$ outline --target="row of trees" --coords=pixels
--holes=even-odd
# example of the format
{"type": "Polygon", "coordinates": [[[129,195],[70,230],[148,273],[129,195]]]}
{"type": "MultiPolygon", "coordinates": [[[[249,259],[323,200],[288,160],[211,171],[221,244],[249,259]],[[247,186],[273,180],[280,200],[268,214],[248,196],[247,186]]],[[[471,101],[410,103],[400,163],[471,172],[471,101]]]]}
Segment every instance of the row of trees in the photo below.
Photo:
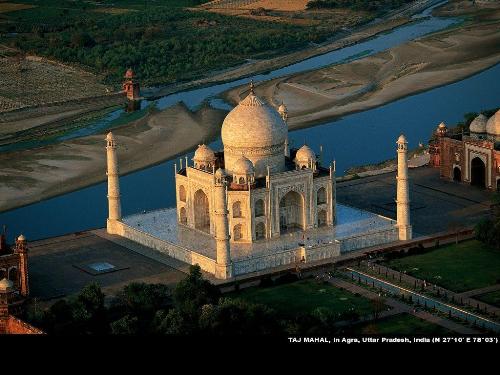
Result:
{"type": "Polygon", "coordinates": [[[354,310],[336,316],[326,309],[318,309],[310,313],[293,316],[281,316],[265,305],[252,303],[240,299],[226,298],[220,295],[219,289],[203,278],[199,266],[191,266],[189,275],[172,290],[161,284],[132,283],[126,286],[122,290],[109,304],[105,304],[105,296],[97,284],[91,284],[86,287],[75,297],[58,301],[47,310],[31,309],[26,318],[30,323],[44,330],[48,333],[57,335],[110,334],[135,335],[139,334],[156,335],[194,335],[198,334],[211,335],[326,335],[339,333],[339,328],[334,327],[338,320],[355,320],[360,318],[354,310]]]}
{"type": "Polygon", "coordinates": [[[0,41],[25,51],[57,59],[66,62],[83,64],[100,73],[105,73],[107,84],[120,82],[124,68],[131,67],[141,74],[141,80],[146,84],[168,83],[181,79],[190,79],[212,70],[239,64],[248,58],[268,55],[295,49],[310,42],[319,42],[331,35],[333,28],[329,23],[310,26],[301,26],[231,17],[200,11],[190,11],[176,7],[170,7],[167,1],[167,6],[145,7],[134,9],[123,14],[107,14],[90,9],[85,11],[69,7],[38,7],[8,14],[8,22],[0,23],[0,34],[9,35],[0,41]]]}
{"type": "Polygon", "coordinates": [[[488,244],[494,248],[500,250],[500,193],[497,192],[493,198],[493,213],[492,217],[481,220],[476,226],[475,230],[477,238],[481,241],[488,244]]]}

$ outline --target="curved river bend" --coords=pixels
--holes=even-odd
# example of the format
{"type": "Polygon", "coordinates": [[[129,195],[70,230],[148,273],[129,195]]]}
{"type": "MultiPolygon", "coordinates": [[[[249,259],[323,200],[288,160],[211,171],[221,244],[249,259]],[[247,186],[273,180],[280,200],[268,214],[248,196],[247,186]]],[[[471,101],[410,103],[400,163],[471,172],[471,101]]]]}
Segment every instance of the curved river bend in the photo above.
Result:
{"type": "MultiPolygon", "coordinates": [[[[438,123],[442,121],[452,124],[462,120],[464,113],[497,107],[500,96],[500,85],[496,84],[500,76],[500,64],[461,81],[408,97],[368,111],[352,114],[341,119],[313,127],[291,132],[290,139],[293,145],[300,146],[306,138],[308,144],[317,150],[323,145],[323,158],[325,162],[336,159],[338,176],[351,166],[380,162],[395,156],[395,141],[402,131],[406,134],[411,147],[416,147],[420,141],[425,143],[438,123]]],[[[0,224],[8,225],[9,239],[22,232],[31,240],[45,238],[104,226],[107,215],[106,183],[96,185],[0,214],[0,224]]],[[[123,215],[175,205],[174,176],[174,161],[169,161],[120,177],[123,215]]],[[[307,60],[275,71],[267,75],[257,75],[252,78],[257,81],[328,65],[368,50],[372,53],[395,46],[406,41],[446,27],[455,21],[432,17],[420,22],[399,28],[391,32],[362,43],[307,60]]],[[[158,100],[158,107],[163,108],[182,100],[192,108],[228,89],[249,82],[249,78],[233,82],[171,95],[158,100]]],[[[220,147],[222,143],[218,140],[212,143],[212,147],[220,147]]]]}

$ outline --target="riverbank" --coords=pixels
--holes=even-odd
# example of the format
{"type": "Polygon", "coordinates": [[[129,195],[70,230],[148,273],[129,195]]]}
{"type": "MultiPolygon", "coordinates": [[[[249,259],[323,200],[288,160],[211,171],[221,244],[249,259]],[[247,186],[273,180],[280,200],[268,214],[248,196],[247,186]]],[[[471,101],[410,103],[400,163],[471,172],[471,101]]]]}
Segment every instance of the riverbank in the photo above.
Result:
{"type": "MultiPolygon", "coordinates": [[[[376,20],[368,24],[355,27],[351,30],[340,31],[328,42],[320,44],[313,44],[309,47],[273,58],[253,60],[239,66],[211,72],[204,77],[186,82],[182,82],[162,87],[150,87],[142,88],[142,94],[146,99],[153,100],[179,92],[237,80],[251,75],[260,74],[287,66],[303,60],[353,45],[411,22],[409,16],[433,4],[437,0],[430,0],[403,7],[389,14],[385,18],[376,20]]],[[[90,116],[100,110],[122,104],[123,100],[117,92],[110,95],[94,97],[90,96],[81,99],[78,103],[72,100],[67,100],[47,106],[39,106],[29,107],[19,110],[0,113],[0,137],[6,143],[12,143],[20,141],[26,138],[26,129],[32,129],[31,133],[36,135],[40,127],[52,127],[56,126],[63,132],[65,126],[70,126],[75,117],[82,115],[90,116]],[[18,137],[17,132],[23,132],[22,137],[18,137]]],[[[41,87],[42,91],[38,97],[32,93],[28,96],[32,99],[42,100],[57,101],[58,96],[54,97],[54,87],[49,87],[39,74],[29,74],[30,87],[41,87]],[[43,96],[46,91],[50,97],[43,96]]],[[[57,74],[64,76],[65,87],[79,87],[68,82],[66,75],[76,68],[44,59],[32,59],[31,63],[36,65],[37,69],[46,69],[46,65],[53,69],[57,69],[57,74]]],[[[95,84],[97,78],[93,76],[90,86],[95,86],[104,93],[104,86],[95,84]]],[[[71,99],[75,93],[69,93],[63,90],[64,97],[71,99]]],[[[55,84],[56,88],[62,84],[55,84]]],[[[17,59],[16,56],[9,59],[17,59]]]]}
{"type": "MultiPolygon", "coordinates": [[[[263,96],[276,107],[283,101],[288,107],[290,130],[314,125],[352,113],[362,111],[379,106],[401,98],[461,80],[488,68],[500,62],[500,5],[493,9],[470,8],[468,13],[463,12],[469,19],[458,27],[433,34],[374,55],[351,62],[308,72],[296,74],[267,81],[255,87],[257,94],[263,96]]],[[[226,92],[223,96],[225,100],[234,104],[247,94],[248,87],[242,86],[226,92]]]]}
{"type": "MultiPolygon", "coordinates": [[[[19,207],[82,188],[103,181],[106,177],[106,168],[104,135],[100,134],[71,140],[46,147],[23,151],[0,153],[0,163],[2,167],[0,179],[0,212],[19,207]]],[[[126,174],[150,166],[188,151],[196,144],[213,139],[218,135],[225,112],[205,107],[193,114],[182,103],[160,112],[153,110],[131,123],[113,130],[118,142],[118,158],[120,162],[120,174],[126,174]]]]}
{"type": "MultiPolygon", "coordinates": [[[[1,198],[0,212],[78,189],[105,180],[105,155],[102,142],[103,134],[76,139],[60,144],[27,151],[0,154],[0,161],[5,167],[2,171],[0,189],[1,198]]],[[[203,108],[196,112],[191,112],[184,107],[179,105],[160,113],[152,113],[128,125],[123,125],[116,132],[119,142],[127,147],[120,150],[119,157],[122,174],[145,168],[161,162],[193,149],[199,143],[213,139],[218,135],[225,112],[207,108],[203,108]],[[122,132],[131,136],[119,139],[122,132]],[[149,127],[159,128],[158,132],[150,131],[149,127]]],[[[365,159],[358,164],[366,163],[365,159]]]]}

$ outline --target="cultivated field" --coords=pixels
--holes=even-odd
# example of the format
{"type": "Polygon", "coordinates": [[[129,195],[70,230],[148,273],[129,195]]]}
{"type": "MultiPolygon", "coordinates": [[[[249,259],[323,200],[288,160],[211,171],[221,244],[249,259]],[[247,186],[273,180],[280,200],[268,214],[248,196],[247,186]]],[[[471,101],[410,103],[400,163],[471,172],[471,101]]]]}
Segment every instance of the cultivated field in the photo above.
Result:
{"type": "Polygon", "coordinates": [[[106,94],[108,90],[106,86],[99,83],[98,77],[88,72],[44,59],[31,56],[14,55],[8,50],[0,47],[0,113],[18,108],[43,104],[106,94]]]}
{"type": "Polygon", "coordinates": [[[0,13],[5,13],[15,11],[32,8],[35,6],[27,4],[22,4],[5,2],[4,0],[0,0],[0,13]]]}
{"type": "Polygon", "coordinates": [[[271,10],[290,11],[294,11],[305,10],[307,4],[309,0],[215,0],[201,5],[202,7],[209,8],[239,9],[254,9],[263,8],[271,10]]]}
{"type": "Polygon", "coordinates": [[[199,8],[215,13],[231,16],[249,18],[264,21],[282,22],[297,25],[309,26],[310,25],[319,25],[323,23],[338,24],[338,27],[350,27],[354,23],[358,23],[369,15],[367,12],[344,9],[311,10],[307,10],[306,6],[309,0],[218,0],[200,5],[199,8]]]}

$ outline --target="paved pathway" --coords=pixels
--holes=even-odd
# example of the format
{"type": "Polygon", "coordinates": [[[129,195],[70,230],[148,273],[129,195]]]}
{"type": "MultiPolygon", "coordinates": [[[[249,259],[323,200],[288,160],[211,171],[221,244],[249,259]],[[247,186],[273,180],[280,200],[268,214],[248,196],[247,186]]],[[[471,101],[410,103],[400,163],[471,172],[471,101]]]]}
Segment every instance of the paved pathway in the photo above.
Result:
{"type": "MultiPolygon", "coordinates": [[[[450,320],[436,316],[428,312],[420,310],[416,312],[413,307],[405,304],[389,297],[385,297],[386,304],[392,307],[391,311],[387,311],[380,315],[381,318],[402,313],[407,313],[430,322],[441,326],[452,331],[462,334],[479,334],[479,332],[473,329],[454,322],[450,320]]],[[[343,280],[334,278],[330,280],[330,283],[338,287],[341,287],[353,293],[358,293],[364,297],[370,299],[379,298],[378,294],[362,287],[343,280]]]]}
{"type": "Polygon", "coordinates": [[[500,290],[500,284],[497,284],[486,287],[472,290],[457,294],[462,297],[469,297],[481,295],[487,293],[493,292],[499,290],[500,290]]]}

